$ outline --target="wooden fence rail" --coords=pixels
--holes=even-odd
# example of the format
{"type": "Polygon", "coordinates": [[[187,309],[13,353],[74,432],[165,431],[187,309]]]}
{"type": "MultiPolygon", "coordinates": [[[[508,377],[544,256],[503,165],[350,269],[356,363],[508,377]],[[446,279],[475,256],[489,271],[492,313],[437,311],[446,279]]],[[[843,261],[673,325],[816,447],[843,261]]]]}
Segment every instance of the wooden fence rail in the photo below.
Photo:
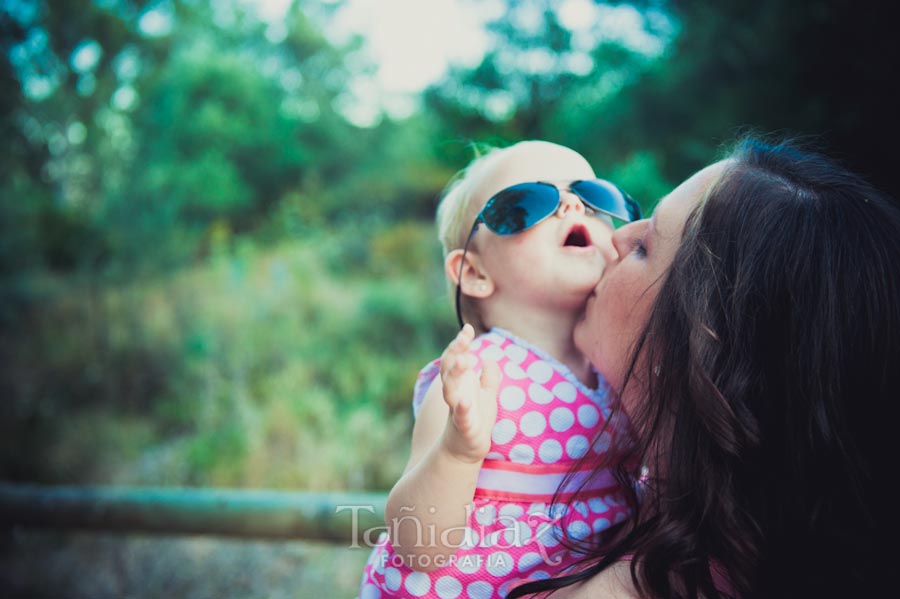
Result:
{"type": "MultiPolygon", "coordinates": [[[[387,495],[372,493],[325,493],[193,488],[90,487],[24,485],[0,483],[0,525],[64,529],[75,529],[129,533],[200,534],[258,538],[317,540],[351,544],[360,541],[367,532],[384,526],[383,515],[387,495]]],[[[378,536],[377,531],[367,534],[371,541],[378,536]]]]}

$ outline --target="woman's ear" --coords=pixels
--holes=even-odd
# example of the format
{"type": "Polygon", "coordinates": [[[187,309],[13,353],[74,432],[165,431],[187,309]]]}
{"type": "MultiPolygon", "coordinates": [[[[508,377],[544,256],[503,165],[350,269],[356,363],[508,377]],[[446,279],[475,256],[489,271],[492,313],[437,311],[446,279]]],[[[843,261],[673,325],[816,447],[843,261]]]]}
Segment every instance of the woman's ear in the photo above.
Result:
{"type": "Polygon", "coordinates": [[[489,274],[485,271],[477,253],[470,249],[465,254],[465,261],[463,265],[463,249],[457,249],[450,252],[445,259],[445,273],[449,281],[455,285],[459,285],[460,269],[462,264],[462,279],[461,290],[464,295],[479,298],[489,297],[494,291],[494,284],[489,274]]]}

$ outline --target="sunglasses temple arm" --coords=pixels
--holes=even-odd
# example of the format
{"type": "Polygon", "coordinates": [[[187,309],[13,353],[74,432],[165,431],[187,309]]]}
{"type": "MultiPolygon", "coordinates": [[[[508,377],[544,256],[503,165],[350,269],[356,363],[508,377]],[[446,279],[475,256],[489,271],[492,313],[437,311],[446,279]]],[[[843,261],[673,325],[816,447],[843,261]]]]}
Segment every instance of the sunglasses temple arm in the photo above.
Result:
{"type": "Polygon", "coordinates": [[[461,305],[461,287],[462,279],[468,247],[478,228],[480,220],[476,219],[464,245],[462,257],[460,263],[459,273],[456,288],[456,299],[455,301],[456,313],[460,330],[465,324],[462,316],[461,305]]]}

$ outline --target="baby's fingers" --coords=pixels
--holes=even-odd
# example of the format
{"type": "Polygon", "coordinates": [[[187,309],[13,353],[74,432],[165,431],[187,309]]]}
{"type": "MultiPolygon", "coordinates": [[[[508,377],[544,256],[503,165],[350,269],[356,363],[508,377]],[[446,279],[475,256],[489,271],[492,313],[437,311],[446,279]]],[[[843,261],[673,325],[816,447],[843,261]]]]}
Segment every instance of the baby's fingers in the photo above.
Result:
{"type": "Polygon", "coordinates": [[[457,377],[463,374],[467,368],[470,368],[473,363],[469,358],[471,357],[468,351],[473,332],[471,325],[466,324],[456,337],[448,346],[441,357],[440,368],[441,377],[445,379],[455,376],[457,377]]]}
{"type": "Polygon", "coordinates": [[[447,358],[467,352],[470,344],[474,336],[474,330],[471,325],[466,324],[457,335],[450,343],[444,353],[444,358],[447,358]]]}
{"type": "Polygon", "coordinates": [[[485,396],[493,399],[497,397],[501,380],[501,372],[497,363],[492,360],[485,359],[483,362],[483,367],[480,379],[480,383],[482,392],[485,396]]]}
{"type": "Polygon", "coordinates": [[[472,379],[467,381],[468,376],[472,376],[477,361],[474,355],[468,353],[464,353],[457,356],[449,358],[446,364],[442,363],[441,372],[445,400],[452,407],[461,403],[472,403],[468,396],[475,391],[471,387],[472,379]]]}

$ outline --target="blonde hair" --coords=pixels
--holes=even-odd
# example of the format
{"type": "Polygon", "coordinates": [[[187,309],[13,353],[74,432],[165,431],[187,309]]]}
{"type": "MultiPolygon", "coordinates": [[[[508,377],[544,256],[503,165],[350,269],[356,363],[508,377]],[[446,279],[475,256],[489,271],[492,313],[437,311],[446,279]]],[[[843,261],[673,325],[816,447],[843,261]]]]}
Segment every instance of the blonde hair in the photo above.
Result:
{"type": "MultiPolygon", "coordinates": [[[[474,220],[488,198],[477,198],[476,190],[483,177],[512,146],[503,148],[482,144],[472,144],[476,156],[467,166],[456,173],[444,189],[437,209],[436,218],[439,239],[442,245],[444,259],[454,250],[463,248],[470,233],[474,220]]],[[[463,294],[460,301],[464,320],[472,324],[476,331],[487,330],[474,308],[472,299],[463,294]]],[[[455,286],[448,278],[448,283],[451,294],[455,293],[455,286]]]]}
{"type": "Polygon", "coordinates": [[[453,250],[462,248],[465,244],[475,218],[485,202],[477,203],[475,191],[484,173],[490,169],[507,148],[501,148],[485,145],[473,146],[475,157],[467,166],[456,173],[444,189],[437,209],[436,220],[439,239],[442,245],[444,258],[453,250]]]}

